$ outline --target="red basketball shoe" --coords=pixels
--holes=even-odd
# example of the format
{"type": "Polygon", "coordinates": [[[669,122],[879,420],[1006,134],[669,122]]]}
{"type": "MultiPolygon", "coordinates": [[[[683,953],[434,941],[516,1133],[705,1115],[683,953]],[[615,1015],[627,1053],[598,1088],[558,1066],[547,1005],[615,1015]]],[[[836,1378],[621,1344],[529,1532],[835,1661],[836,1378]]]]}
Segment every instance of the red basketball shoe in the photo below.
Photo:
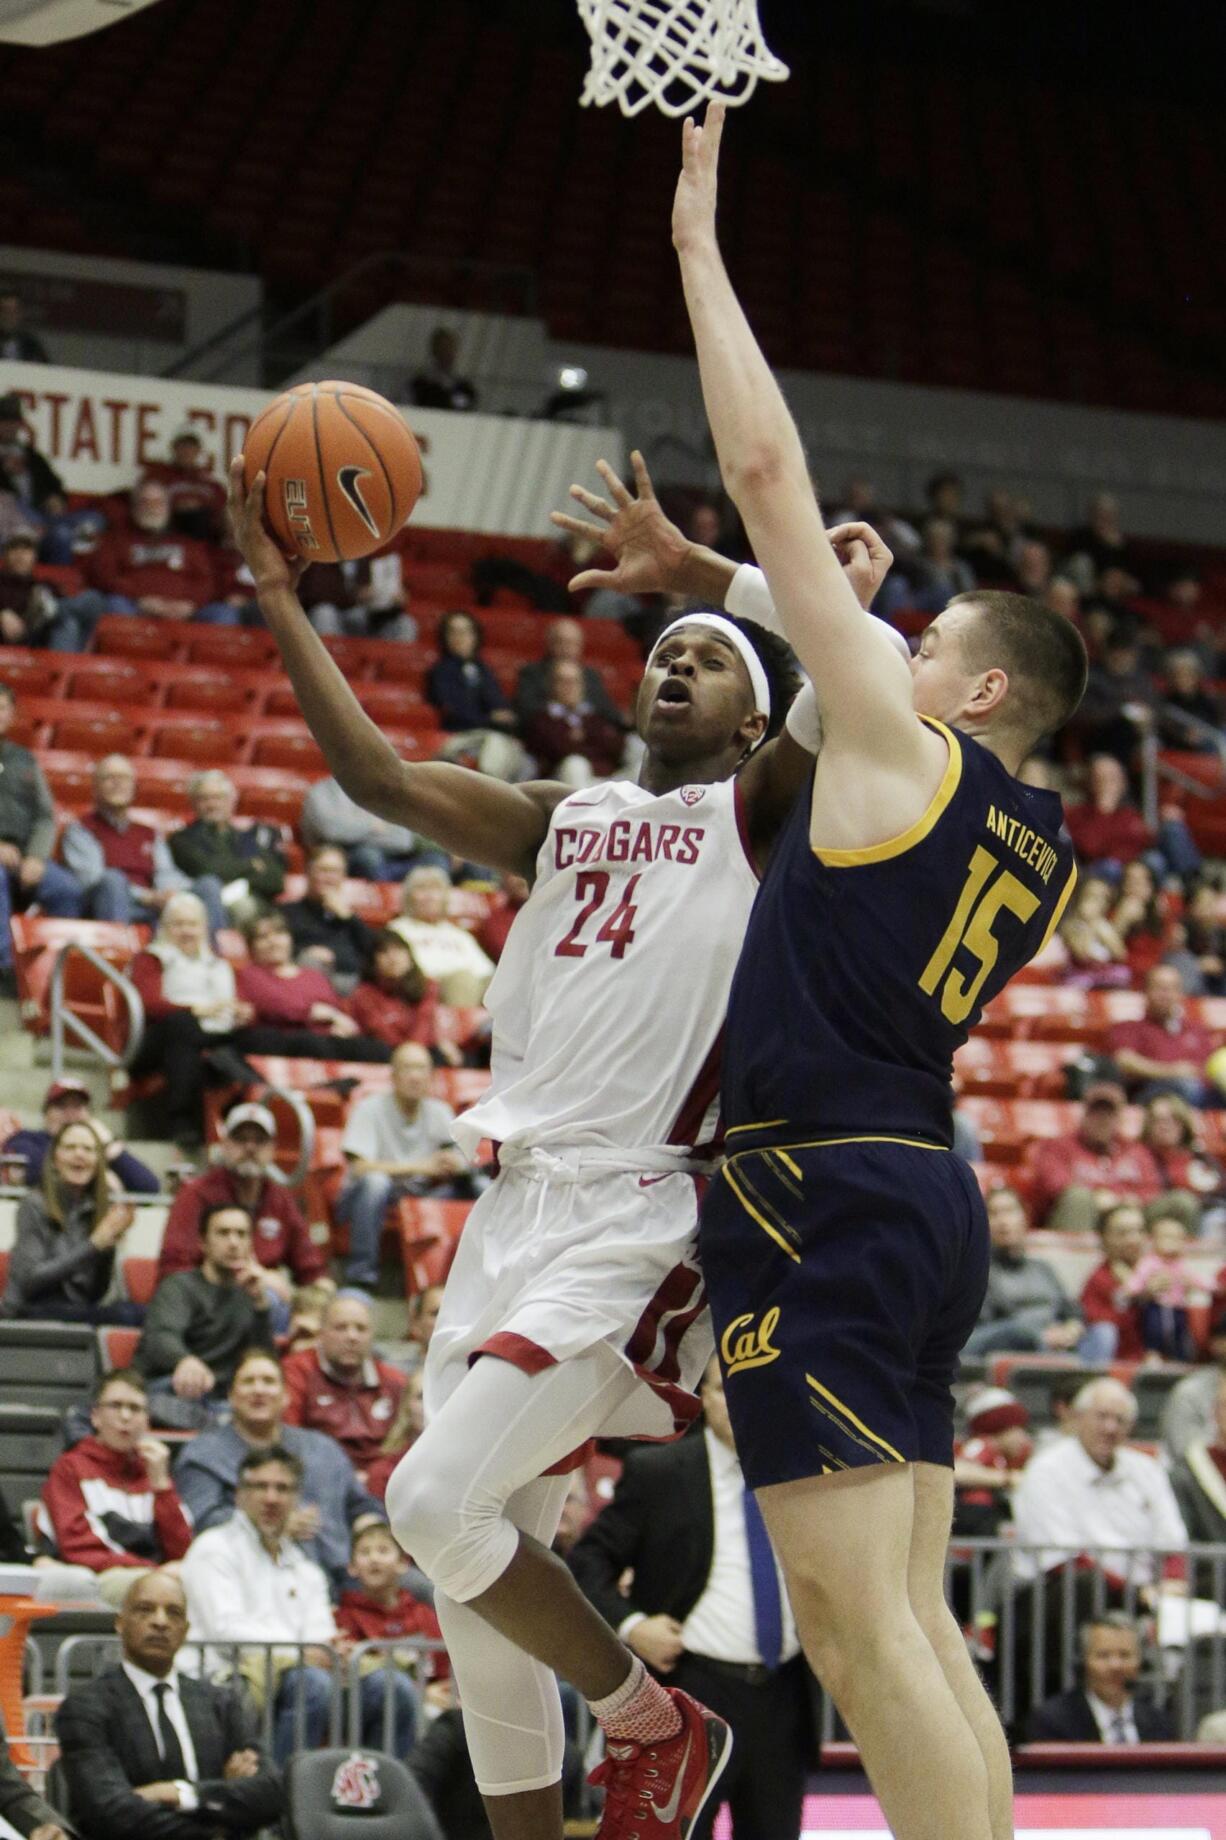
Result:
{"type": "Polygon", "coordinates": [[[668,1691],[683,1719],[680,1731],[668,1739],[645,1743],[608,1739],[606,1759],[588,1779],[605,1790],[605,1804],[595,1840],[686,1840],[716,1785],[730,1757],[733,1739],[729,1724],[682,1691],[671,1687],[668,1691]]]}

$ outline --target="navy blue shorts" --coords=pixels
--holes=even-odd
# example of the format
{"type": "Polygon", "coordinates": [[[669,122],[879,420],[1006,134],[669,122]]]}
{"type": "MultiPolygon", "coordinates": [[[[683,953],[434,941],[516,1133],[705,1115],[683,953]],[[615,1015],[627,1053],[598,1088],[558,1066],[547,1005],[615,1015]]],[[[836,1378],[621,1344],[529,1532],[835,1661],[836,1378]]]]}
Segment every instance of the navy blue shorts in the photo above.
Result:
{"type": "Polygon", "coordinates": [[[744,1473],[753,1488],[880,1463],[921,1461],[948,1466],[953,1463],[953,1384],[961,1351],[978,1318],[988,1281],[989,1241],[985,1208],[969,1165],[951,1152],[877,1140],[750,1149],[733,1155],[708,1190],[701,1212],[700,1246],[732,1424],[744,1473]]]}

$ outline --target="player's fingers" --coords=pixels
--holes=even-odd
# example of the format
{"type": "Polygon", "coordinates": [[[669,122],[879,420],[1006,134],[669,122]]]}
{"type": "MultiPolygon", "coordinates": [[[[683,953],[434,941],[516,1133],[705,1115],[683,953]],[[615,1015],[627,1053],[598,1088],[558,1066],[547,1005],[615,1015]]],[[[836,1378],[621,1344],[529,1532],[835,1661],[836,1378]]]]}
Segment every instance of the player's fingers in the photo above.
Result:
{"type": "Polygon", "coordinates": [[[630,457],[639,499],[654,499],[655,495],[652,481],[641,451],[634,449],[630,457]]]}
{"type": "Polygon", "coordinates": [[[633,502],[632,494],[609,463],[600,458],[596,463],[596,467],[618,507],[625,507],[633,502]]]}
{"type": "Polygon", "coordinates": [[[582,572],[571,578],[568,584],[569,591],[577,593],[590,589],[618,586],[617,571],[607,571],[589,570],[582,572]]]}
{"type": "Polygon", "coordinates": [[[707,109],[703,126],[703,153],[707,164],[713,167],[717,162],[724,124],[726,117],[726,106],[720,102],[712,102],[707,109]]]}
{"type": "Polygon", "coordinates": [[[571,516],[564,512],[552,511],[550,515],[551,521],[560,528],[580,536],[599,542],[603,545],[606,534],[605,528],[571,516]]]}
{"type": "Polygon", "coordinates": [[[577,483],[570,487],[570,495],[594,515],[610,522],[616,517],[615,508],[602,498],[577,483]]]}

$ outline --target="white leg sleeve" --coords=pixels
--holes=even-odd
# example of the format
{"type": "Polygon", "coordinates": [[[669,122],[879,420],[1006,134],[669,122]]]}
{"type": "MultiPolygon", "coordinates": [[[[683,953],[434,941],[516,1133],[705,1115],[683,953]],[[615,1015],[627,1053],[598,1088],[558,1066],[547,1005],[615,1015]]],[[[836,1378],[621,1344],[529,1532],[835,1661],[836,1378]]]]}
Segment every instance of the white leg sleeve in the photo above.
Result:
{"type": "MultiPolygon", "coordinates": [[[[556,1679],[552,1671],[499,1634],[473,1610],[437,1591],[435,1605],[459,1690],[467,1739],[477,1785],[483,1795],[514,1794],[547,1787],[561,1779],[564,1747],[563,1720],[556,1679]]],[[[545,1477],[519,1491],[506,1506],[514,1524],[548,1546],[555,1536],[570,1483],[568,1476],[545,1477]]]]}
{"type": "Polygon", "coordinates": [[[460,1604],[487,1590],[509,1566],[517,1545],[517,1530],[507,1512],[511,1497],[595,1435],[639,1383],[630,1368],[609,1348],[599,1344],[582,1355],[530,1375],[500,1359],[485,1356],[474,1365],[394,1471],[385,1496],[389,1520],[398,1541],[439,1588],[460,1604]]]}
{"type": "Polygon", "coordinates": [[[639,1383],[633,1373],[608,1347],[600,1346],[532,1376],[495,1357],[478,1360],[395,1470],[386,1493],[388,1516],[398,1541],[437,1585],[436,1608],[456,1673],[476,1777],[483,1794],[509,1794],[547,1786],[560,1778],[563,1740],[557,1689],[552,1672],[494,1631],[467,1604],[494,1584],[514,1558],[520,1528],[547,1545],[555,1535],[569,1478],[542,1474],[596,1434],[639,1383]]]}

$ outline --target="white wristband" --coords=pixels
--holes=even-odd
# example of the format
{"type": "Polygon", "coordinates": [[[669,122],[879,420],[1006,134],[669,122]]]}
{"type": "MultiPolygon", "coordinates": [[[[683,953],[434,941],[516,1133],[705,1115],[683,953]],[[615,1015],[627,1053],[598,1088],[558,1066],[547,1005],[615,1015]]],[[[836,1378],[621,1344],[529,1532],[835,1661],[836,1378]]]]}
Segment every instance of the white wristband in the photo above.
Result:
{"type": "MultiPolygon", "coordinates": [[[[787,635],[774,604],[764,573],[754,565],[744,564],[736,571],[725,597],[725,611],[734,617],[752,620],[765,629],[786,639],[787,635]]],[[[866,618],[886,636],[896,651],[909,662],[911,654],[906,639],[897,629],[866,610],[866,618]]]]}
{"type": "Polygon", "coordinates": [[[725,611],[737,618],[749,619],[778,636],[785,636],[783,626],[775,607],[764,573],[754,565],[744,564],[737,569],[725,595],[725,611]]]}
{"type": "Polygon", "coordinates": [[[785,728],[792,738],[804,751],[816,755],[820,749],[822,729],[816,694],[811,682],[806,682],[796,696],[789,708],[785,721],[785,728]]]}

